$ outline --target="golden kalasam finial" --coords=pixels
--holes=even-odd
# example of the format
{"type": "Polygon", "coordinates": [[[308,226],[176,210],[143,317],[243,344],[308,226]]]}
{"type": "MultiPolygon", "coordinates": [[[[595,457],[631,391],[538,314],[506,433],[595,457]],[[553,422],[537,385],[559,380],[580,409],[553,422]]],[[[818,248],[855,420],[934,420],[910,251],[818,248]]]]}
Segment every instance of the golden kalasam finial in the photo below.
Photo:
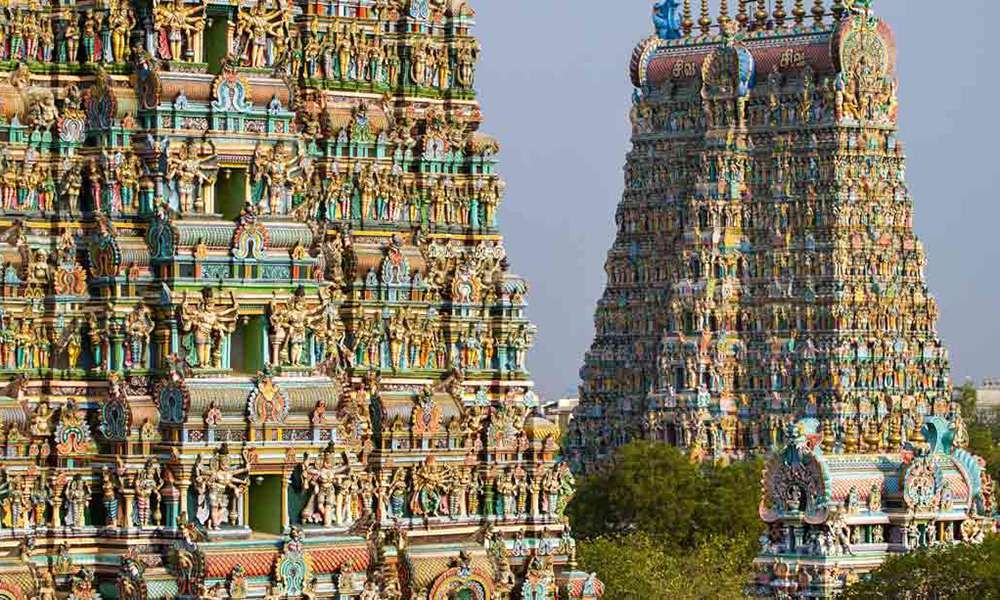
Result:
{"type": "Polygon", "coordinates": [[[738,9],[736,19],[740,26],[740,28],[744,30],[748,28],[749,18],[747,11],[746,5],[749,0],[738,0],[738,9]]]}
{"type": "Polygon", "coordinates": [[[824,5],[824,0],[815,0],[812,10],[812,14],[815,21],[815,26],[819,27],[823,24],[823,20],[826,13],[824,5]]]}
{"type": "Polygon", "coordinates": [[[701,7],[701,16],[698,22],[703,36],[707,36],[710,34],[712,22],[710,17],[709,0],[702,0],[701,7]]]}
{"type": "Polygon", "coordinates": [[[730,21],[728,0],[720,0],[720,11],[718,19],[718,22],[721,28],[728,22],[730,21]]]}
{"type": "Polygon", "coordinates": [[[832,7],[832,12],[836,20],[840,20],[843,16],[845,12],[845,8],[842,0],[834,0],[832,7]]]}
{"type": "Polygon", "coordinates": [[[784,0],[775,0],[773,16],[777,28],[783,28],[785,24],[785,21],[787,14],[784,9],[784,0]]]}
{"type": "Polygon", "coordinates": [[[767,0],[758,0],[756,14],[755,12],[756,25],[756,29],[763,30],[767,28],[768,15],[767,4],[767,0]]]}
{"type": "Polygon", "coordinates": [[[683,12],[682,27],[683,32],[686,37],[690,36],[692,32],[694,24],[692,17],[692,11],[691,0],[684,0],[683,12]]]}
{"type": "Polygon", "coordinates": [[[793,8],[792,13],[794,19],[795,25],[800,27],[804,24],[805,18],[807,14],[805,9],[804,0],[796,0],[793,8]]]}

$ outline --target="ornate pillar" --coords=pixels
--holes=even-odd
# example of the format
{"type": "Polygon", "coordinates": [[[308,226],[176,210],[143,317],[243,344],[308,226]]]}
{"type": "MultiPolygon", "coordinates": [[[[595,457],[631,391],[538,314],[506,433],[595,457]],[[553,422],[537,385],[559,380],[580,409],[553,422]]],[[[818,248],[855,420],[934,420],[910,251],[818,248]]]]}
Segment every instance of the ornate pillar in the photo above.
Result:
{"type": "Polygon", "coordinates": [[[181,497],[178,487],[173,485],[172,479],[164,483],[161,489],[162,515],[163,520],[162,525],[167,528],[176,528],[178,520],[179,513],[182,507],[180,503],[181,497]]]}
{"type": "MultiPolygon", "coordinates": [[[[51,527],[55,529],[62,526],[61,515],[61,511],[63,503],[63,495],[66,483],[65,479],[65,475],[53,475],[50,479],[50,488],[52,491],[52,512],[50,522],[51,527]]],[[[74,527],[81,527],[84,525],[74,523],[74,527]]]]}
{"type": "Polygon", "coordinates": [[[288,531],[290,527],[290,516],[288,512],[288,494],[290,489],[291,477],[291,472],[287,472],[282,475],[281,484],[280,507],[280,520],[283,531],[288,531]]]}
{"type": "Polygon", "coordinates": [[[124,522],[121,527],[124,529],[131,529],[134,525],[134,489],[123,489],[124,505],[124,512],[123,510],[124,518],[124,522]]]}
{"type": "Polygon", "coordinates": [[[194,518],[193,515],[188,514],[188,501],[190,484],[190,480],[186,477],[182,477],[177,481],[178,505],[178,521],[183,514],[186,521],[190,522],[194,518]]]}

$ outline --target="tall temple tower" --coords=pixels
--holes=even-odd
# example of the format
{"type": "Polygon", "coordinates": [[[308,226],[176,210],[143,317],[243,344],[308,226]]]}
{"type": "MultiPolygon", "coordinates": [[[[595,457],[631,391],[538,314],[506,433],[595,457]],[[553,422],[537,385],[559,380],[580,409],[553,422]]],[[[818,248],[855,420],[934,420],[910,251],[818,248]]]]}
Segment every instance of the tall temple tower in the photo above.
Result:
{"type": "MultiPolygon", "coordinates": [[[[903,147],[896,134],[895,43],[889,27],[871,15],[865,3],[834,3],[831,12],[819,1],[808,15],[799,1],[787,16],[780,1],[771,14],[764,3],[740,2],[738,14],[711,19],[706,4],[696,25],[688,1],[679,15],[673,0],[656,4],[660,35],[644,41],[635,51],[630,70],[636,90],[632,114],[633,144],[626,166],[626,191],[617,212],[618,234],[607,261],[608,286],[596,312],[597,336],[585,360],[581,403],[570,439],[574,459],[588,463],[632,438],[657,439],[715,457],[737,457],[780,444],[786,424],[802,415],[822,418],[829,445],[851,449],[867,446],[870,431],[888,414],[947,415],[951,411],[948,355],[936,333],[937,306],[924,281],[925,252],[912,231],[912,203],[905,184],[903,147]]],[[[902,435],[912,437],[919,428],[919,417],[905,420],[902,435]]]]}
{"type": "Polygon", "coordinates": [[[713,21],[706,1],[695,24],[691,1],[662,0],[653,7],[657,34],[638,45],[629,68],[634,85],[633,146],[626,164],[626,191],[617,212],[618,234],[606,264],[608,286],[596,312],[597,336],[582,369],[581,402],[565,443],[577,469],[592,468],[619,446],[633,439],[658,440],[687,449],[698,459],[731,459],[778,449],[767,468],[761,514],[770,529],[763,541],[757,593],[824,598],[895,552],[935,543],[977,539],[992,526],[992,485],[978,460],[961,449],[967,438],[957,406],[952,403],[948,355],[936,332],[938,308],[924,283],[925,252],[912,231],[912,202],[905,183],[904,147],[897,137],[895,42],[892,30],[872,13],[871,2],[738,2],[735,16],[724,0],[721,14],[713,21]]]}
{"type": "Polygon", "coordinates": [[[466,0],[12,0],[0,9],[0,230],[3,264],[0,318],[0,448],[0,599],[182,598],[587,599],[601,596],[601,582],[575,570],[575,547],[561,514],[574,489],[568,466],[558,461],[560,428],[541,414],[524,361],[535,331],[524,315],[526,283],[510,272],[495,216],[505,188],[495,171],[498,143],[481,132],[474,82],[479,45],[470,32],[475,14],[466,0]]]}

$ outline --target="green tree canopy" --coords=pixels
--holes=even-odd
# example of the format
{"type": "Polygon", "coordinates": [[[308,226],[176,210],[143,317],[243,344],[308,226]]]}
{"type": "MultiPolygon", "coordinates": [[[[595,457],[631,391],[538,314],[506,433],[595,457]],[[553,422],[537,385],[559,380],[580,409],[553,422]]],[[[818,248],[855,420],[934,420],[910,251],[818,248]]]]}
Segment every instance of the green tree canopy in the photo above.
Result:
{"type": "Polygon", "coordinates": [[[662,543],[645,533],[638,532],[617,538],[599,538],[581,543],[578,557],[586,569],[596,570],[606,587],[605,600],[737,600],[745,598],[744,590],[749,579],[751,563],[757,545],[747,538],[714,538],[706,540],[693,549],[681,551],[670,550],[662,543]]]}
{"type": "Polygon", "coordinates": [[[748,535],[756,537],[762,526],[757,512],[760,494],[761,462],[753,461],[724,466],[694,464],[682,451],[664,444],[636,442],[621,448],[610,469],[603,473],[583,479],[568,510],[574,529],[579,536],[587,538],[642,532],[671,547],[692,548],[700,541],[719,535],[733,537],[748,535]]]}
{"type": "Polygon", "coordinates": [[[620,449],[608,471],[580,480],[577,495],[567,510],[579,540],[578,553],[582,568],[597,572],[606,585],[606,600],[735,600],[744,597],[743,591],[750,580],[757,536],[763,528],[758,515],[762,463],[758,461],[736,463],[731,466],[693,464],[686,454],[665,444],[635,442],[620,449]]]}

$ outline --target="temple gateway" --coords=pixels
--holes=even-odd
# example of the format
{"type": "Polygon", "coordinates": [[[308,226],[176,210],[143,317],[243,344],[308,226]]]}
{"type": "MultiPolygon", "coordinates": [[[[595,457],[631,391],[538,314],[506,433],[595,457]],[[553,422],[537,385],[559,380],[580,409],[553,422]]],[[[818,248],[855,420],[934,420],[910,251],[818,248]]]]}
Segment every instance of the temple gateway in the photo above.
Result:
{"type": "Polygon", "coordinates": [[[471,32],[475,14],[465,0],[12,0],[0,9],[0,230],[2,265],[0,325],[0,600],[295,598],[538,600],[598,598],[602,583],[575,568],[575,545],[562,514],[575,486],[568,464],[558,461],[560,428],[541,413],[524,361],[536,332],[524,316],[526,282],[510,272],[496,217],[505,189],[496,172],[497,141],[479,131],[481,116],[474,86],[479,47],[471,32]]]}
{"type": "Polygon", "coordinates": [[[652,8],[656,34],[638,45],[631,61],[633,147],[627,158],[625,192],[616,214],[618,233],[605,265],[609,284],[595,311],[597,336],[584,362],[580,405],[565,441],[573,466],[582,472],[599,464],[617,447],[636,439],[660,441],[686,449],[696,459],[722,461],[768,454],[760,514],[766,526],[753,591],[761,596],[828,598],[893,554],[932,545],[978,540],[993,527],[993,486],[981,459],[966,453],[967,434],[949,380],[949,357],[936,332],[938,309],[925,284],[926,257],[912,230],[912,200],[905,183],[905,152],[897,134],[896,46],[892,29],[874,14],[870,0],[758,1],[722,2],[721,13],[713,19],[706,1],[694,15],[691,0],[661,0],[652,8]]]}

